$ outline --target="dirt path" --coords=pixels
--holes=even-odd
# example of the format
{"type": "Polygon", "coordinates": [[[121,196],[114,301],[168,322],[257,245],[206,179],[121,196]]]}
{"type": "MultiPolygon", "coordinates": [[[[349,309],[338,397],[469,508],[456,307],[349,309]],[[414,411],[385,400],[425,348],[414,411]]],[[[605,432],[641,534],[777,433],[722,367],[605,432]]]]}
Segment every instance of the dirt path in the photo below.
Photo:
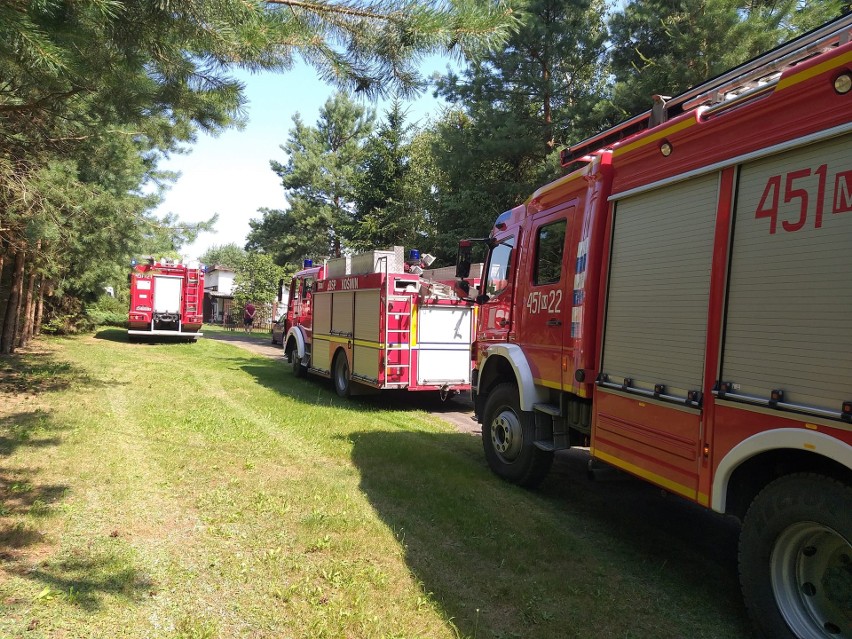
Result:
{"type": "MultiPolygon", "coordinates": [[[[386,392],[385,397],[389,403],[399,406],[408,406],[413,409],[423,410],[452,424],[461,432],[467,433],[480,437],[480,425],[473,420],[473,408],[468,396],[458,396],[447,401],[442,401],[433,393],[414,393],[402,391],[386,392]]],[[[284,362],[284,355],[282,347],[269,342],[265,343],[238,331],[230,332],[211,332],[204,333],[204,338],[228,342],[256,354],[279,360],[284,362]]]]}

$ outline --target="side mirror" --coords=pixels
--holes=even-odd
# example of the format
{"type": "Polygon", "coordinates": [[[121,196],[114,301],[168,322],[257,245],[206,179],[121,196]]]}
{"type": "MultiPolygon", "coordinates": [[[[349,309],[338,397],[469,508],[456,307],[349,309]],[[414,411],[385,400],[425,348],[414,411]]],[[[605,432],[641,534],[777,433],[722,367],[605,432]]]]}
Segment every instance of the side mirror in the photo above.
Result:
{"type": "Polygon", "coordinates": [[[472,258],[472,242],[468,240],[460,240],[457,256],[456,271],[455,276],[462,279],[467,278],[470,273],[472,258]]]}
{"type": "Polygon", "coordinates": [[[278,280],[278,288],[277,301],[280,302],[283,300],[283,292],[284,280],[283,278],[278,280]]]}

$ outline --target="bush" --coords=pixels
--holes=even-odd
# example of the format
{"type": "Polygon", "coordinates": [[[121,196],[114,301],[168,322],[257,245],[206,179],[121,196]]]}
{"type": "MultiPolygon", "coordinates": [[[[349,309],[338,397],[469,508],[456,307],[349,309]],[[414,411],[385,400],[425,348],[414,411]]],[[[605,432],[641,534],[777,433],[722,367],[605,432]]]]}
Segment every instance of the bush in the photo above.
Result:
{"type": "Polygon", "coordinates": [[[126,327],[127,315],[127,311],[119,313],[97,309],[87,309],[86,313],[86,317],[95,327],[102,326],[111,326],[126,327]]]}
{"type": "Polygon", "coordinates": [[[78,331],[85,330],[93,330],[101,326],[109,326],[126,327],[127,315],[127,304],[111,296],[104,294],[96,302],[86,305],[83,318],[78,322],[76,327],[78,331]]]}

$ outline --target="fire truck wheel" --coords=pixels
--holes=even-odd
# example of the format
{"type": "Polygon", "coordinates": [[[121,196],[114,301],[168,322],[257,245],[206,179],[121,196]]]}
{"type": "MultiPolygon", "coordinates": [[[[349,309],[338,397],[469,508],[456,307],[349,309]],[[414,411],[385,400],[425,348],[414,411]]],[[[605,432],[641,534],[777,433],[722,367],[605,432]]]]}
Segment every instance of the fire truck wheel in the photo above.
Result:
{"type": "Polygon", "coordinates": [[[333,381],[335,389],[338,395],[345,398],[349,397],[351,393],[351,385],[349,367],[348,361],[345,353],[341,351],[335,356],[333,367],[333,381]]]}
{"type": "Polygon", "coordinates": [[[305,367],[302,365],[301,360],[298,355],[298,350],[294,347],[289,354],[289,362],[295,376],[298,377],[304,377],[307,371],[305,367]]]}
{"type": "Polygon", "coordinates": [[[740,579],[747,608],[760,636],[773,639],[811,639],[852,636],[852,494],[852,487],[825,476],[801,473],[780,478],[768,485],[753,501],[743,522],[739,548],[740,579]]]}
{"type": "Polygon", "coordinates": [[[511,383],[504,383],[496,387],[489,395],[483,413],[482,440],[486,458],[491,469],[502,478],[525,487],[534,487],[541,483],[549,471],[553,460],[553,453],[539,449],[533,443],[535,431],[534,416],[529,412],[521,411],[517,386],[511,383]]]}

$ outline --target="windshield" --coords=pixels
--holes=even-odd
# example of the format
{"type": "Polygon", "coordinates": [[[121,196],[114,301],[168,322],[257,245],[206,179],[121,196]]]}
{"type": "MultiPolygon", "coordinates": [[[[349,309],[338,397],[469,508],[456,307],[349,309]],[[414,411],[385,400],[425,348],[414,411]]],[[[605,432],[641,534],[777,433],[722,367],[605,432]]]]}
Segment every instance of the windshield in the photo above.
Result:
{"type": "Polygon", "coordinates": [[[503,240],[492,249],[489,260],[483,292],[490,297],[498,295],[508,286],[508,275],[515,241],[513,236],[503,240]]]}

